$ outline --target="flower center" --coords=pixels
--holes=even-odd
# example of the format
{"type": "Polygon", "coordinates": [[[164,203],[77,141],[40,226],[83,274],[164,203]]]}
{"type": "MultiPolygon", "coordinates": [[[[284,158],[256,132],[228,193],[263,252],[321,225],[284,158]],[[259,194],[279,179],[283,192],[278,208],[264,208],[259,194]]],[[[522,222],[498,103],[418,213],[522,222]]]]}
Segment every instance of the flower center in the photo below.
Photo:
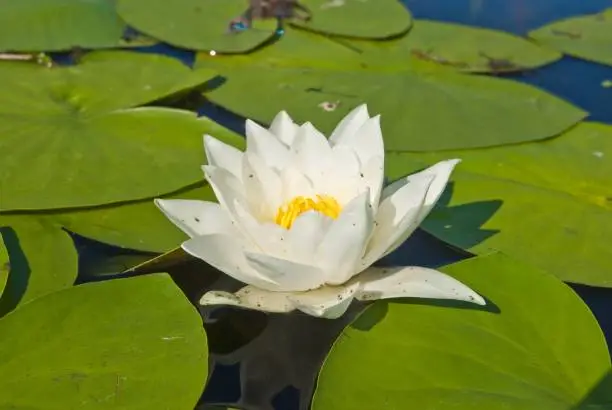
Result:
{"type": "Polygon", "coordinates": [[[334,219],[338,217],[342,209],[336,199],[330,196],[324,195],[316,195],[316,198],[311,198],[300,196],[298,196],[289,201],[278,209],[275,221],[277,224],[287,229],[290,229],[294,221],[303,213],[314,210],[334,219]]]}

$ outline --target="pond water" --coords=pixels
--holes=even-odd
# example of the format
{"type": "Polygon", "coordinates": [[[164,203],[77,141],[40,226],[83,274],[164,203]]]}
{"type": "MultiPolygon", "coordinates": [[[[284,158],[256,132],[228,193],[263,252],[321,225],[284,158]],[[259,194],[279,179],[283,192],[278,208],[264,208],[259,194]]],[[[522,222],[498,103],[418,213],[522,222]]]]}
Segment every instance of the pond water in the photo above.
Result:
{"type": "MultiPolygon", "coordinates": [[[[274,349],[261,343],[247,366],[242,366],[242,384],[239,379],[238,365],[217,365],[204,397],[207,402],[229,403],[238,401],[241,388],[243,396],[248,389],[248,397],[243,397],[239,405],[260,408],[257,403],[272,397],[275,409],[289,410],[307,407],[313,377],[305,367],[302,375],[295,376],[302,370],[290,369],[289,360],[294,360],[293,366],[306,365],[309,361],[316,365],[329,340],[337,329],[312,331],[320,324],[306,318],[294,318],[293,322],[273,316],[270,323],[277,321],[276,328],[292,333],[294,337],[268,337],[265,341],[275,344],[274,349]],[[265,384],[268,390],[285,382],[290,382],[294,387],[282,389],[281,393],[256,390],[265,384]],[[319,343],[314,335],[310,340],[309,335],[327,334],[327,339],[319,343]],[[283,356],[292,351],[293,357],[283,356]],[[294,358],[298,355],[302,356],[299,361],[294,358]]],[[[453,22],[507,31],[521,35],[532,29],[558,19],[582,14],[595,13],[611,4],[606,0],[406,0],[406,4],[416,18],[453,22]]],[[[589,120],[612,123],[612,89],[601,87],[602,80],[612,80],[612,68],[564,56],[561,61],[526,73],[506,76],[513,79],[540,87],[577,105],[591,113],[589,120]]],[[[413,264],[435,267],[466,257],[423,232],[419,232],[397,251],[387,258],[386,263],[413,264]]],[[[612,289],[572,285],[573,289],[583,298],[593,311],[605,332],[608,342],[612,347],[612,289]]],[[[244,119],[212,104],[204,104],[199,112],[240,133],[244,132],[244,119]]],[[[79,238],[75,238],[83,254],[82,264],[92,263],[98,255],[112,255],[116,250],[79,238]]],[[[193,53],[164,45],[158,45],[141,51],[171,55],[191,66],[194,59],[193,53]]]]}

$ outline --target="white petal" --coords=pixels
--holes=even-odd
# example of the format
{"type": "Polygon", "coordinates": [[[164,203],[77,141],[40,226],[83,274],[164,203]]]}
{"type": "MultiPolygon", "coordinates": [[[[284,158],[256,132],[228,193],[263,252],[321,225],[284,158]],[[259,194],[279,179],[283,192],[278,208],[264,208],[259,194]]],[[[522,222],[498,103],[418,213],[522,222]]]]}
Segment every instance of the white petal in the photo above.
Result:
{"type": "Polygon", "coordinates": [[[430,185],[433,179],[431,175],[424,175],[420,178],[416,179],[403,186],[382,201],[375,218],[375,226],[368,244],[366,253],[362,261],[361,269],[365,269],[385,254],[389,247],[401,239],[405,240],[418,226],[418,219],[430,185]]]}
{"type": "Polygon", "coordinates": [[[243,158],[243,162],[242,179],[247,201],[254,216],[260,220],[271,220],[275,217],[277,210],[282,204],[282,184],[280,176],[274,168],[268,167],[262,159],[257,155],[253,153],[246,153],[243,158]]]}
{"type": "Polygon", "coordinates": [[[259,287],[265,289],[273,290],[277,289],[276,283],[260,274],[247,263],[245,256],[245,252],[252,249],[238,236],[232,236],[220,234],[212,234],[214,235],[197,236],[183,243],[182,247],[185,251],[193,256],[203,260],[212,266],[226,274],[241,282],[259,287]]]}
{"type": "Polygon", "coordinates": [[[316,187],[319,182],[324,178],[324,173],[329,167],[332,157],[331,148],[325,136],[321,133],[310,123],[305,123],[299,128],[292,146],[291,145],[292,160],[292,164],[302,171],[313,183],[316,187]]]}
{"type": "Polygon", "coordinates": [[[370,118],[368,112],[366,104],[362,104],[354,109],[341,120],[332,133],[329,139],[331,144],[333,145],[341,143],[346,138],[357,132],[358,129],[370,118]]]}
{"type": "Polygon", "coordinates": [[[360,288],[359,282],[346,286],[339,286],[335,287],[327,286],[308,292],[291,295],[289,298],[294,304],[295,308],[309,315],[329,319],[336,319],[343,315],[346,311],[360,288]]]}
{"type": "MultiPolygon", "coordinates": [[[[422,207],[417,218],[416,225],[420,225],[434,207],[442,194],[454,167],[460,162],[459,158],[440,162],[418,173],[406,177],[404,184],[411,184],[427,178],[434,178],[428,190],[422,207]]],[[[390,253],[399,247],[409,236],[412,232],[405,231],[404,235],[397,238],[388,248],[385,252],[385,255],[390,253]]],[[[389,193],[396,189],[392,183],[389,187],[389,193]]],[[[385,197],[387,189],[382,192],[385,197]]]]}
{"type": "Polygon", "coordinates": [[[234,229],[226,211],[220,207],[217,203],[203,201],[178,199],[171,200],[161,199],[155,199],[154,203],[173,223],[190,237],[217,233],[232,234],[234,229]]]}
{"type": "Polygon", "coordinates": [[[253,152],[263,159],[268,166],[282,169],[288,161],[289,155],[289,149],[272,133],[251,120],[246,120],[246,126],[247,152],[253,152]]]}
{"type": "Polygon", "coordinates": [[[276,313],[282,313],[289,312],[294,310],[293,303],[287,298],[290,294],[283,292],[271,292],[251,286],[246,286],[234,294],[220,291],[210,291],[203,295],[199,303],[202,305],[224,305],[235,306],[260,311],[276,313]]]}
{"type": "Polygon", "coordinates": [[[471,289],[455,279],[447,275],[432,269],[421,267],[396,267],[392,268],[370,268],[355,279],[361,284],[361,288],[355,297],[359,300],[370,300],[405,297],[461,300],[482,305],[486,304],[485,300],[471,289]]]}
{"type": "Polygon", "coordinates": [[[358,263],[363,255],[367,241],[370,235],[373,224],[373,218],[369,201],[369,192],[365,192],[347,204],[337,219],[332,223],[318,249],[316,257],[317,262],[326,272],[326,283],[332,285],[339,285],[344,283],[357,272],[358,263]]]}
{"type": "Polygon", "coordinates": [[[243,152],[234,147],[223,142],[209,135],[204,135],[204,144],[208,165],[210,165],[226,169],[235,176],[240,179],[241,178],[242,160],[243,152]]]}
{"type": "Polygon", "coordinates": [[[208,165],[202,167],[204,171],[206,178],[211,186],[219,203],[224,210],[226,210],[230,219],[234,224],[235,228],[241,230],[245,234],[240,222],[240,218],[236,209],[236,204],[240,204],[246,208],[246,201],[243,190],[243,186],[235,176],[225,169],[208,165]]]}
{"type": "Polygon", "coordinates": [[[362,182],[360,177],[361,167],[359,160],[355,152],[350,147],[344,146],[337,146],[332,149],[331,154],[331,158],[328,169],[324,173],[324,178],[318,182],[317,189],[317,193],[330,195],[336,199],[341,205],[345,205],[361,193],[365,191],[366,186],[362,182]]]}
{"type": "Polygon", "coordinates": [[[321,213],[314,211],[310,211],[304,213],[296,218],[291,227],[285,234],[285,241],[291,255],[291,259],[297,262],[309,264],[316,259],[315,253],[317,248],[323,239],[326,232],[333,222],[332,219],[321,213]]]}
{"type": "Polygon", "coordinates": [[[281,111],[275,116],[268,130],[272,133],[284,143],[288,146],[291,146],[299,127],[285,111],[281,111]]]}
{"type": "Polygon", "coordinates": [[[245,255],[248,262],[251,267],[262,275],[268,278],[276,284],[275,290],[292,292],[297,291],[307,291],[321,286],[325,280],[324,272],[316,266],[298,263],[285,259],[278,258],[270,255],[246,252],[245,255]]]}
{"type": "Polygon", "coordinates": [[[293,199],[298,196],[313,197],[318,193],[319,194],[322,192],[315,192],[313,188],[312,183],[303,173],[293,166],[288,166],[281,171],[280,176],[282,183],[282,202],[283,204],[293,199]]]}
{"type": "Polygon", "coordinates": [[[336,146],[341,145],[346,145],[352,147],[357,154],[361,164],[366,164],[371,158],[376,157],[384,158],[384,146],[381,128],[380,125],[380,116],[379,115],[366,120],[359,129],[352,133],[343,135],[342,139],[336,142],[336,146]]]}

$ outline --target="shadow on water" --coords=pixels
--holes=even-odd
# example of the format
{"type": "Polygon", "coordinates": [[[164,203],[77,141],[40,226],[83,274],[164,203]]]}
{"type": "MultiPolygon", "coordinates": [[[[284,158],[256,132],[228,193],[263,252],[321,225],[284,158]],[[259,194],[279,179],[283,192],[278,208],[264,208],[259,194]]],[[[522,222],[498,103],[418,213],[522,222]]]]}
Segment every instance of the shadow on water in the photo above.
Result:
{"type": "Polygon", "coordinates": [[[9,274],[5,287],[0,298],[0,317],[13,310],[19,303],[25,294],[28,284],[31,272],[28,260],[20,244],[19,238],[15,230],[9,227],[0,227],[0,233],[5,247],[8,254],[9,274]]]}

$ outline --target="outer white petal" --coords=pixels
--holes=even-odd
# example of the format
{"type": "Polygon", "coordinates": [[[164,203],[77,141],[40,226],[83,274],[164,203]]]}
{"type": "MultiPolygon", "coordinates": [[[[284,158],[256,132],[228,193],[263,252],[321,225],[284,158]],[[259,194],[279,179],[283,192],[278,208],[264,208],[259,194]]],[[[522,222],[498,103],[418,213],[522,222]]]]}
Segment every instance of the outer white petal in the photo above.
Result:
{"type": "Polygon", "coordinates": [[[226,169],[228,171],[238,178],[241,179],[242,161],[243,152],[234,147],[223,142],[209,135],[204,135],[204,145],[208,164],[214,166],[226,169]]]}
{"type": "Polygon", "coordinates": [[[203,260],[212,266],[239,281],[265,289],[272,290],[279,289],[275,282],[267,278],[259,273],[248,264],[245,257],[245,252],[251,249],[249,245],[243,241],[241,237],[218,234],[197,236],[183,243],[182,247],[185,251],[193,256],[203,260]]]}
{"type": "Polygon", "coordinates": [[[313,183],[317,187],[324,178],[325,172],[329,167],[332,159],[332,151],[327,140],[324,135],[317,130],[312,124],[307,122],[300,127],[295,137],[291,150],[292,156],[291,160],[293,165],[302,171],[313,183]]]}
{"type": "Polygon", "coordinates": [[[289,158],[289,151],[287,146],[271,132],[251,120],[247,120],[245,126],[247,145],[247,152],[252,152],[256,154],[264,160],[268,166],[283,169],[289,158]]]}
{"type": "Polygon", "coordinates": [[[283,313],[295,310],[293,303],[287,298],[290,294],[283,292],[272,292],[264,290],[251,286],[246,286],[234,294],[220,291],[210,291],[203,295],[199,303],[202,305],[224,305],[235,306],[249,309],[275,313],[283,313]]]}
{"type": "Polygon", "coordinates": [[[389,247],[403,238],[407,238],[418,226],[418,219],[429,188],[433,180],[433,176],[426,175],[414,180],[409,184],[405,185],[383,200],[379,207],[375,220],[375,226],[368,244],[366,252],[362,261],[360,270],[365,269],[385,254],[389,247]]]}
{"type": "Polygon", "coordinates": [[[270,220],[274,218],[277,210],[282,204],[282,184],[281,179],[278,173],[274,168],[268,167],[262,159],[257,155],[253,153],[246,153],[243,157],[242,178],[246,199],[253,214],[258,220],[270,220]]]}
{"type": "Polygon", "coordinates": [[[361,274],[356,278],[362,286],[356,296],[357,300],[370,300],[405,297],[461,300],[482,305],[487,304],[483,298],[468,287],[450,276],[429,268],[411,266],[411,267],[377,268],[371,268],[361,274]]]}
{"type": "Polygon", "coordinates": [[[275,290],[292,292],[297,291],[306,291],[314,289],[321,286],[325,281],[325,276],[324,271],[315,266],[299,263],[265,254],[261,254],[252,252],[246,252],[245,256],[250,267],[269,279],[276,284],[275,290]]]}
{"type": "Polygon", "coordinates": [[[348,286],[343,286],[333,287],[327,286],[312,291],[292,295],[288,298],[293,302],[295,308],[309,315],[329,319],[336,319],[343,315],[346,311],[360,288],[360,283],[354,283],[348,286]]]}
{"type": "MultiPolygon", "coordinates": [[[[452,159],[450,160],[442,161],[418,173],[406,177],[403,184],[397,184],[400,186],[408,185],[422,180],[428,178],[433,178],[432,182],[427,192],[423,206],[420,211],[416,222],[417,226],[421,224],[434,207],[442,194],[454,168],[460,161],[459,159],[452,159]]],[[[388,248],[385,252],[385,255],[390,253],[399,247],[409,236],[412,232],[405,231],[404,235],[397,238],[388,248]]],[[[391,193],[397,189],[395,182],[388,187],[383,192],[383,197],[385,197],[387,192],[391,193]]]]}
{"type": "Polygon", "coordinates": [[[226,211],[217,203],[195,200],[173,199],[155,199],[154,203],[175,225],[190,237],[217,233],[230,234],[234,233],[234,229],[226,211]]]}
{"type": "Polygon", "coordinates": [[[349,137],[353,134],[370,118],[368,112],[366,104],[362,104],[354,109],[341,120],[332,133],[329,139],[331,144],[333,145],[341,143],[344,139],[349,137]]]}
{"type": "Polygon", "coordinates": [[[272,133],[284,143],[288,146],[291,146],[293,142],[299,127],[292,119],[287,112],[281,111],[275,116],[268,130],[272,133]]]}
{"type": "Polygon", "coordinates": [[[366,191],[351,201],[342,211],[339,217],[332,223],[318,248],[316,256],[316,263],[326,271],[326,284],[339,285],[344,283],[358,272],[358,264],[362,257],[373,226],[373,218],[369,201],[369,192],[366,191]]]}
{"type": "Polygon", "coordinates": [[[359,289],[359,283],[346,287],[325,287],[308,292],[295,293],[291,292],[271,292],[251,286],[246,286],[234,294],[226,292],[212,291],[205,294],[200,300],[201,305],[227,305],[268,312],[277,313],[289,312],[298,309],[307,314],[317,317],[333,319],[343,316],[359,289]]]}

